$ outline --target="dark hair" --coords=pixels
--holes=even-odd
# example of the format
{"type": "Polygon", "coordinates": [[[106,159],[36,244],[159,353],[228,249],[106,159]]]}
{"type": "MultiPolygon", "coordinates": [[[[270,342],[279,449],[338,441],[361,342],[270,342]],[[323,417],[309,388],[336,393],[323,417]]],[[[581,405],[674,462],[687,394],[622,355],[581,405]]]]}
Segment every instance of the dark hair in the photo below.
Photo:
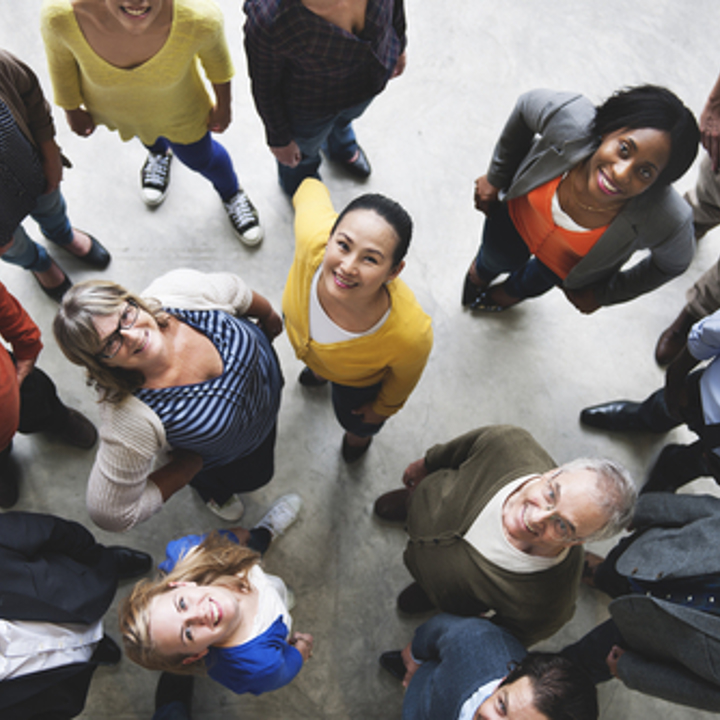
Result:
{"type": "Polygon", "coordinates": [[[536,709],[551,720],[597,720],[599,713],[596,688],[588,674],[568,659],[558,654],[531,652],[511,670],[500,685],[508,685],[527,675],[532,685],[534,698],[533,703],[536,709]]]}
{"type": "Polygon", "coordinates": [[[412,236],[413,222],[407,211],[397,202],[381,194],[373,193],[359,196],[350,202],[339,214],[331,230],[331,234],[335,232],[338,225],[348,213],[358,210],[371,210],[384,219],[393,229],[397,238],[397,243],[393,251],[393,268],[397,267],[407,253],[412,236]]]}
{"type": "Polygon", "coordinates": [[[658,186],[670,184],[682,176],[692,164],[697,154],[700,134],[696,120],[693,114],[674,93],[665,88],[653,85],[643,85],[617,91],[601,105],[596,108],[596,113],[592,128],[593,134],[599,138],[623,128],[651,128],[668,132],[671,140],[671,153],[667,165],[658,176],[656,182],[658,186]]]}

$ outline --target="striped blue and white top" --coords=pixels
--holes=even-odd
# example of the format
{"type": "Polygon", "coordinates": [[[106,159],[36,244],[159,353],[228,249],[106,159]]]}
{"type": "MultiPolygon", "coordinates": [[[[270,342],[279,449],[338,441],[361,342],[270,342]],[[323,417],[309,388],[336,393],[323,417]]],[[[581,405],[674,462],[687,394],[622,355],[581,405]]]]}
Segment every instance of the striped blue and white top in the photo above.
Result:
{"type": "Polygon", "coordinates": [[[168,442],[174,447],[193,451],[202,456],[205,468],[225,465],[252,452],[264,441],[276,422],[283,380],[278,361],[269,341],[260,328],[247,319],[235,317],[221,310],[194,311],[165,308],[167,312],[206,335],[219,351],[224,365],[223,373],[216,378],[196,384],[158,389],[140,389],[134,394],[158,415],[164,426],[168,442]]]}

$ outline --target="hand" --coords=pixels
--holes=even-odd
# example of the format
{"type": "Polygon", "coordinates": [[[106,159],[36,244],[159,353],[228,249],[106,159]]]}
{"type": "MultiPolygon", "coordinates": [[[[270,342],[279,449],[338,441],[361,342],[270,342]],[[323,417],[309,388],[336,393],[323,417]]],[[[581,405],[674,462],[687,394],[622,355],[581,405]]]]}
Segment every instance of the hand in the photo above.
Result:
{"type": "Polygon", "coordinates": [[[288,642],[295,647],[301,654],[303,658],[303,663],[313,656],[312,652],[314,644],[314,640],[312,635],[303,633],[294,632],[288,642]]]}
{"type": "Polygon", "coordinates": [[[81,137],[87,137],[92,134],[96,126],[93,118],[91,114],[85,110],[78,108],[77,109],[65,111],[67,121],[70,129],[81,137]]]}
{"type": "Polygon", "coordinates": [[[476,179],[475,184],[475,190],[474,201],[476,209],[488,215],[494,203],[498,201],[499,190],[489,182],[486,175],[484,175],[476,179]]]}
{"type": "Polygon", "coordinates": [[[42,163],[43,171],[46,181],[45,194],[49,194],[58,188],[62,179],[63,173],[62,156],[59,148],[53,138],[40,144],[40,150],[42,158],[42,163]]]}
{"type": "Polygon", "coordinates": [[[708,153],[711,159],[714,173],[720,169],[720,102],[709,98],[701,114],[699,124],[701,136],[701,143],[708,153]]]}
{"type": "Polygon", "coordinates": [[[585,314],[592,314],[601,307],[596,298],[593,289],[589,287],[584,289],[574,290],[563,288],[563,291],[570,302],[581,312],[585,314]]]}
{"type": "Polygon", "coordinates": [[[405,469],[402,480],[405,486],[412,491],[416,488],[419,484],[429,473],[424,457],[409,464],[407,468],[405,469]]]}
{"type": "Polygon", "coordinates": [[[207,126],[210,131],[214,133],[221,133],[225,131],[230,124],[232,119],[231,106],[223,104],[216,104],[210,111],[208,117],[207,126]]]}
{"type": "Polygon", "coordinates": [[[298,146],[295,141],[292,141],[285,146],[279,147],[270,147],[271,152],[280,163],[289,167],[293,168],[297,166],[302,158],[302,154],[298,146]]]}
{"type": "Polygon", "coordinates": [[[283,332],[283,320],[281,316],[271,308],[269,314],[263,317],[258,317],[258,324],[270,341],[283,332]]]}
{"type": "Polygon", "coordinates": [[[35,364],[35,360],[22,360],[16,359],[16,374],[17,378],[18,386],[22,385],[23,381],[30,373],[33,369],[35,364]]]}
{"type": "Polygon", "coordinates": [[[392,79],[400,76],[404,72],[407,62],[406,50],[398,57],[396,65],[390,77],[392,79]]]}
{"type": "Polygon", "coordinates": [[[384,422],[387,418],[387,416],[378,413],[372,409],[373,402],[369,402],[352,411],[352,414],[360,416],[364,423],[378,425],[384,422]]]}
{"type": "Polygon", "coordinates": [[[413,660],[411,649],[411,643],[409,643],[401,652],[401,656],[405,665],[406,670],[406,674],[403,680],[403,686],[407,688],[413,676],[420,666],[421,665],[413,660]]]}
{"type": "Polygon", "coordinates": [[[616,645],[614,645],[611,649],[606,659],[606,663],[611,673],[614,677],[618,677],[617,666],[619,660],[625,652],[624,649],[616,645]]]}

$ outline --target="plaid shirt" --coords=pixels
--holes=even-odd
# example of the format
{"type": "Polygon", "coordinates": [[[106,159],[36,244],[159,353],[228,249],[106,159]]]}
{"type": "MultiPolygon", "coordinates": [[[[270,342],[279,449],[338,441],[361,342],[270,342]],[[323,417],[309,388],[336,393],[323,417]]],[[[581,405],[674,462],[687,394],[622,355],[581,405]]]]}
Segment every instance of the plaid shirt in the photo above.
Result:
{"type": "Polygon", "coordinates": [[[289,109],[293,116],[315,119],[334,114],[374,96],[383,90],[406,44],[403,0],[367,0],[365,27],[360,35],[351,34],[311,12],[298,0],[245,0],[245,46],[256,107],[264,123],[268,145],[275,147],[285,146],[293,139],[289,109]]]}

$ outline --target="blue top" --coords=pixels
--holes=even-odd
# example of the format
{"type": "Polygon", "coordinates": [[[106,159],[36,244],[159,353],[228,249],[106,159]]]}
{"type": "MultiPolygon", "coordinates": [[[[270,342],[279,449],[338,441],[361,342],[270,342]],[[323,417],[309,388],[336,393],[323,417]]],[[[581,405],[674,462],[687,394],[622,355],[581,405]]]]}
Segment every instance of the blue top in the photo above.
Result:
{"type": "Polygon", "coordinates": [[[223,362],[223,372],[217,377],[201,383],[157,389],[140,389],[134,394],[155,412],[163,424],[168,442],[174,447],[194,451],[203,457],[204,468],[226,465],[254,451],[266,439],[276,422],[283,380],[276,356],[268,339],[256,325],[244,318],[237,318],[221,310],[199,311],[168,309],[173,316],[206,335],[217,349],[223,362]]]}
{"type": "MultiPolygon", "coordinates": [[[[210,677],[234,692],[240,694],[248,692],[257,695],[277,689],[289,683],[301,670],[303,662],[301,653],[286,641],[290,630],[279,615],[271,626],[250,640],[235,647],[210,647],[205,659],[206,666],[210,677]]],[[[160,570],[169,573],[175,565],[191,548],[200,544],[208,535],[187,535],[171,542],[166,546],[166,560],[159,565],[160,570]]],[[[229,531],[219,530],[220,534],[237,543],[237,537],[229,531]]]]}

